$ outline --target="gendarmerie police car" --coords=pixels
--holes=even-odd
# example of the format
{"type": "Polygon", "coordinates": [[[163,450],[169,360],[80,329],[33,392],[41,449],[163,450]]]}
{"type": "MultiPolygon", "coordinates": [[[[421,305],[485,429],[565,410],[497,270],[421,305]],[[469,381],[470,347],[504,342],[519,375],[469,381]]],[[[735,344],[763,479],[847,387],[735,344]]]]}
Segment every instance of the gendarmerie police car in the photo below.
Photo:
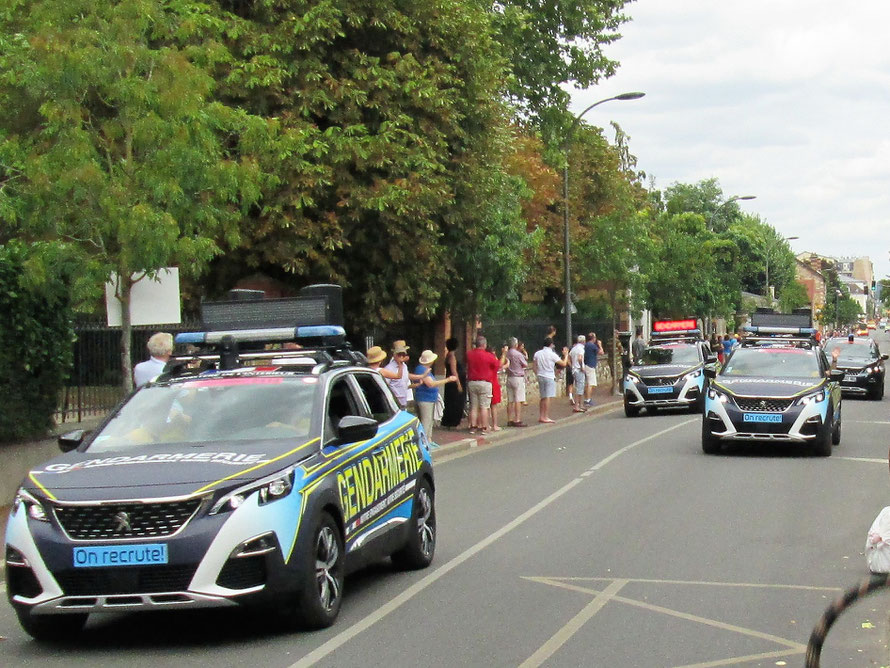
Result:
{"type": "Polygon", "coordinates": [[[840,384],[842,392],[880,401],[884,395],[885,369],[884,361],[888,359],[888,355],[880,353],[877,342],[869,337],[861,337],[843,338],[830,338],[823,344],[826,354],[831,355],[836,348],[839,352],[836,367],[845,372],[840,384]]]}
{"type": "MultiPolygon", "coordinates": [[[[205,608],[263,603],[304,628],[332,625],[340,609],[346,572],[389,555],[399,568],[425,568],[433,558],[436,541],[433,471],[429,445],[416,418],[400,410],[379,373],[366,367],[364,356],[347,348],[342,326],[292,326],[227,330],[178,335],[177,340],[195,347],[189,354],[171,359],[161,377],[135,391],[92,433],[74,432],[59,439],[67,453],[31,471],[16,495],[6,532],[6,579],[8,596],[24,629],[37,639],[55,639],[78,632],[92,613],[205,608]]],[[[306,322],[306,309],[326,311],[318,295],[294,300],[216,304],[228,325],[243,316],[257,321],[275,306],[306,322]]]]}
{"type": "Polygon", "coordinates": [[[748,333],[739,347],[732,352],[719,370],[713,365],[706,365],[705,372],[711,380],[706,396],[702,427],[702,447],[705,453],[718,453],[722,443],[741,441],[767,442],[773,444],[808,444],[815,455],[828,456],[841,437],[841,394],[838,382],[844,372],[832,369],[828,358],[813,337],[815,330],[810,327],[809,311],[795,314],[755,313],[752,317],[753,326],[745,328],[748,333]]]}
{"type": "Polygon", "coordinates": [[[642,408],[653,414],[658,408],[685,407],[700,413],[704,402],[705,378],[702,368],[711,355],[708,346],[703,340],[695,319],[655,321],[649,343],[640,359],[633,359],[624,380],[624,410],[628,417],[637,416],[642,408]]]}

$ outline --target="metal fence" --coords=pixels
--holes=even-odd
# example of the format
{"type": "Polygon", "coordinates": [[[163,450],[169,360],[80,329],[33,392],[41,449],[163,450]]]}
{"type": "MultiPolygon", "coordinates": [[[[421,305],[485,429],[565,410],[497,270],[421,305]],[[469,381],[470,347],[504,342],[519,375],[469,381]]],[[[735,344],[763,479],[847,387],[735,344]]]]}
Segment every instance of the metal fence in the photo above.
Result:
{"type": "MultiPolygon", "coordinates": [[[[501,346],[506,344],[507,340],[514,336],[525,343],[527,351],[532,354],[541,348],[544,339],[551,324],[557,326],[557,347],[561,348],[565,343],[564,320],[557,321],[539,320],[485,320],[482,332],[486,337],[489,344],[499,351],[501,346]]],[[[611,321],[573,320],[572,324],[574,336],[594,332],[607,350],[607,344],[611,339],[611,321]]]]}
{"type": "MultiPolygon", "coordinates": [[[[75,325],[76,340],[73,345],[73,367],[67,383],[62,391],[54,418],[57,424],[102,415],[114,407],[123,397],[120,357],[121,343],[121,327],[107,327],[104,323],[86,322],[75,325]]],[[[194,330],[200,327],[193,322],[147,327],[133,327],[131,337],[131,353],[133,365],[147,358],[146,344],[150,336],[157,331],[177,332],[194,330]]]]}

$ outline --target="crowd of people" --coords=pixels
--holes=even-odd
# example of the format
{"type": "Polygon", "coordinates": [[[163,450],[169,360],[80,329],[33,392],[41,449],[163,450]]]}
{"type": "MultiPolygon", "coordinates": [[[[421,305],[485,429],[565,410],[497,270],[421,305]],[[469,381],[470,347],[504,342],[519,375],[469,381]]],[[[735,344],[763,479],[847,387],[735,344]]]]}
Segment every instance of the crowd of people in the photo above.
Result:
{"type": "Polygon", "coordinates": [[[593,396],[597,383],[597,366],[605,351],[595,333],[580,335],[572,349],[564,347],[558,352],[555,344],[556,328],[551,326],[539,349],[530,355],[523,342],[511,336],[497,352],[482,333],[478,333],[464,357],[465,365],[461,362],[456,337],[445,341],[444,378],[436,379],[432,367],[439,355],[430,350],[423,350],[412,373],[408,368],[409,348],[403,339],[392,343],[392,360],[383,367],[387,353],[377,345],[367,351],[368,363],[383,375],[403,409],[409,409],[411,402],[430,440],[436,427],[459,429],[466,418],[466,426],[470,434],[484,434],[502,430],[501,404],[506,404],[506,427],[520,428],[528,426],[522,415],[527,402],[527,384],[530,372],[534,373],[539,393],[539,422],[543,424],[555,423],[550,414],[551,401],[555,398],[558,379],[564,370],[567,394],[575,412],[584,412],[594,404],[593,396]],[[505,376],[506,403],[502,397],[500,375],[505,376]]]}

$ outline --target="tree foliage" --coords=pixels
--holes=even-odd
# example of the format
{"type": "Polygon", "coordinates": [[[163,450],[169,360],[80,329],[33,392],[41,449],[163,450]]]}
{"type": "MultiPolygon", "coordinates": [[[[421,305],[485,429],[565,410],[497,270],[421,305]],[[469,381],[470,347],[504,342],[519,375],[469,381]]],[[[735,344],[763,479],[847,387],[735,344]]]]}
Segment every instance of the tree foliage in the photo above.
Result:
{"type": "Polygon", "coordinates": [[[44,435],[52,424],[52,415],[57,408],[63,384],[71,368],[73,332],[70,315],[68,290],[63,271],[46,277],[39,271],[29,270],[33,252],[40,249],[14,240],[0,247],[0,318],[3,322],[0,332],[0,406],[0,441],[12,441],[44,435]]]}
{"type": "Polygon", "coordinates": [[[4,194],[0,209],[23,237],[63,240],[79,255],[94,295],[113,273],[120,277],[118,296],[123,306],[122,364],[125,387],[130,381],[128,304],[132,283],[168,265],[178,265],[183,273],[195,272],[220,251],[220,243],[238,240],[242,204],[256,199],[257,170],[243,149],[265,133],[264,123],[214,99],[214,81],[207,69],[229,58],[217,40],[224,26],[207,6],[183,0],[126,0],[98,4],[85,0],[16,1],[0,17],[0,34],[7,34],[0,57],[0,171],[4,194]]]}

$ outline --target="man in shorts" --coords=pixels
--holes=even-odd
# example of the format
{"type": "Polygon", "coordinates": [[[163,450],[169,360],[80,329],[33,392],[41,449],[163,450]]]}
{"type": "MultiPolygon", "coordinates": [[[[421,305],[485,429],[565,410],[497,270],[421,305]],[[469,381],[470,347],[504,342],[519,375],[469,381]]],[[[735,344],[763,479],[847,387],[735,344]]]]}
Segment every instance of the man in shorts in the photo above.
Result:
{"type": "Polygon", "coordinates": [[[551,399],[556,395],[556,387],[555,370],[557,366],[563,368],[569,365],[568,347],[564,347],[562,359],[554,350],[553,340],[548,336],[544,341],[543,347],[534,354],[534,366],[539,385],[540,405],[540,411],[539,422],[548,424],[556,422],[548,416],[551,399]]]}
{"type": "Polygon", "coordinates": [[[469,424],[471,434],[479,431],[484,434],[488,432],[489,426],[488,421],[492,396],[492,387],[491,378],[495,377],[500,365],[497,357],[486,349],[488,340],[482,335],[476,337],[473,350],[467,352],[466,356],[467,370],[467,386],[470,402],[469,424]]]}
{"type": "Polygon", "coordinates": [[[605,354],[600,342],[598,341],[595,333],[591,332],[587,336],[587,340],[584,346],[584,367],[586,378],[585,397],[584,404],[587,408],[593,405],[593,396],[594,388],[598,386],[597,375],[597,367],[599,356],[605,354]]]}
{"type": "Polygon", "coordinates": [[[585,412],[586,408],[582,407],[582,397],[586,390],[586,375],[584,368],[585,336],[580,334],[576,339],[576,343],[569,352],[570,370],[577,395],[570,397],[574,412],[585,412]]]}
{"type": "Polygon", "coordinates": [[[528,363],[526,354],[519,350],[519,343],[516,337],[511,337],[508,341],[508,350],[506,354],[507,362],[506,371],[508,426],[519,427],[527,426],[522,420],[522,407],[526,400],[526,383],[525,376],[528,363]]]}

